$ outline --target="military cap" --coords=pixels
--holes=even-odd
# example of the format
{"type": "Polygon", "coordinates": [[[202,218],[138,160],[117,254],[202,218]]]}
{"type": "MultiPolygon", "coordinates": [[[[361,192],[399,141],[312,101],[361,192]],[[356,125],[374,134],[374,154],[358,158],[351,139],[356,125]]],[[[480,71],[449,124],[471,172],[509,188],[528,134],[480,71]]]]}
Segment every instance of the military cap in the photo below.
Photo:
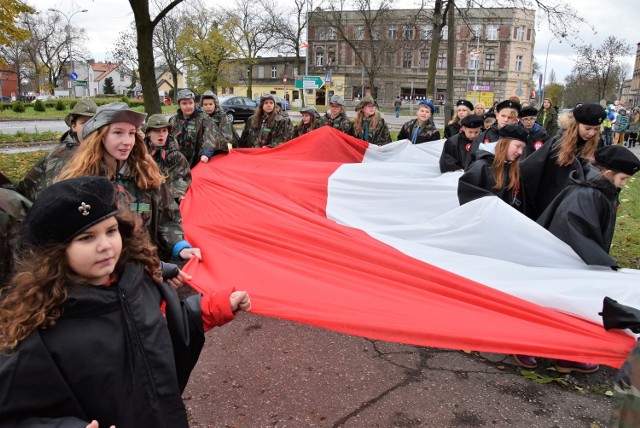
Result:
{"type": "Polygon", "coordinates": [[[177,99],[178,104],[181,100],[186,99],[195,99],[195,94],[189,89],[182,89],[178,91],[177,98],[177,99]]]}
{"type": "Polygon", "coordinates": [[[345,102],[343,97],[339,95],[332,95],[330,99],[330,104],[337,104],[344,107],[345,106],[345,102]]]}
{"type": "Polygon", "coordinates": [[[529,106],[525,107],[524,107],[520,110],[519,117],[526,117],[537,116],[538,112],[536,108],[529,106]]]}
{"type": "Polygon", "coordinates": [[[495,109],[496,113],[505,108],[510,108],[514,109],[519,113],[521,109],[521,105],[517,102],[510,100],[504,100],[496,105],[495,109]]]}
{"type": "Polygon", "coordinates": [[[494,118],[495,120],[496,116],[495,113],[493,111],[489,111],[483,115],[483,119],[494,118]]]}
{"type": "Polygon", "coordinates": [[[28,212],[24,225],[25,238],[30,244],[35,245],[50,243],[68,243],[76,236],[96,224],[116,214],[118,210],[115,192],[115,186],[106,177],[84,176],[61,181],[53,184],[42,191],[28,212]]]}
{"type": "Polygon", "coordinates": [[[595,153],[595,160],[597,164],[605,168],[631,175],[635,174],[640,168],[640,161],[636,155],[624,146],[612,145],[598,148],[595,153]]]}
{"type": "Polygon", "coordinates": [[[142,124],[147,116],[146,113],[140,113],[130,109],[126,103],[120,102],[113,103],[107,104],[98,108],[95,115],[85,124],[82,137],[86,139],[88,135],[104,126],[112,123],[121,122],[129,123],[139,128],[142,124]]]}
{"type": "Polygon", "coordinates": [[[435,112],[435,107],[431,101],[423,100],[419,102],[418,107],[418,108],[421,106],[426,106],[430,108],[432,116],[435,112]]]}
{"type": "Polygon", "coordinates": [[[456,107],[461,105],[466,107],[470,110],[473,111],[474,109],[474,105],[469,101],[465,99],[461,99],[456,102],[456,107]]]}
{"type": "Polygon", "coordinates": [[[607,115],[604,109],[598,104],[584,104],[573,109],[573,115],[576,121],[577,122],[583,124],[583,125],[596,126],[600,125],[607,115]]]}
{"type": "Polygon", "coordinates": [[[514,140],[518,140],[526,143],[528,138],[528,133],[523,127],[518,124],[510,124],[499,129],[499,137],[514,140]]]}
{"type": "Polygon", "coordinates": [[[363,97],[361,101],[356,105],[355,110],[356,112],[361,110],[363,108],[368,104],[372,104],[375,105],[375,101],[372,96],[368,95],[364,97],[363,97]]]}
{"type": "Polygon", "coordinates": [[[143,132],[147,133],[146,132],[151,129],[157,129],[168,128],[170,131],[172,127],[167,118],[162,114],[155,114],[150,116],[143,127],[143,132]]]}
{"type": "Polygon", "coordinates": [[[472,129],[476,128],[480,128],[484,125],[484,120],[482,116],[471,114],[466,116],[460,121],[460,125],[466,128],[470,128],[472,129]]]}
{"type": "Polygon", "coordinates": [[[312,115],[316,117],[319,117],[319,114],[316,109],[310,106],[307,106],[301,109],[300,108],[300,113],[307,113],[312,115]]]}
{"type": "Polygon", "coordinates": [[[216,103],[217,104],[219,103],[217,95],[210,90],[206,90],[201,96],[201,100],[206,99],[213,99],[216,103]]]}
{"type": "Polygon", "coordinates": [[[95,115],[97,109],[97,105],[93,100],[87,99],[82,99],[77,102],[73,108],[67,115],[64,120],[67,126],[71,127],[73,121],[75,117],[80,116],[84,116],[91,117],[95,115]]]}

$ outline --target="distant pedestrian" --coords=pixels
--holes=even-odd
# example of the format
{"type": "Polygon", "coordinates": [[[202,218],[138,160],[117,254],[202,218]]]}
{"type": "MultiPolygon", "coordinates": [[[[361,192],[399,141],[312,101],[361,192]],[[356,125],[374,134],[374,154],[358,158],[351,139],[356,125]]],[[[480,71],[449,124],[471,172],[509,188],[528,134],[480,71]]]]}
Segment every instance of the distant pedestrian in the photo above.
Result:
{"type": "Polygon", "coordinates": [[[546,129],[547,133],[550,137],[554,137],[558,130],[558,119],[557,114],[549,98],[545,98],[543,102],[542,108],[539,110],[536,121],[540,124],[546,129]]]}
{"type": "Polygon", "coordinates": [[[481,102],[477,102],[473,111],[473,114],[480,116],[483,116],[486,112],[486,110],[484,104],[481,102]]]}
{"type": "Polygon", "coordinates": [[[614,134],[613,145],[624,145],[624,137],[629,127],[629,117],[627,116],[626,109],[621,106],[618,110],[618,114],[615,121],[613,127],[614,134]]]}
{"type": "Polygon", "coordinates": [[[397,119],[400,115],[402,103],[400,96],[397,96],[393,104],[395,112],[395,116],[397,119]]]}
{"type": "Polygon", "coordinates": [[[637,107],[633,109],[633,115],[630,119],[629,134],[628,147],[635,147],[638,137],[640,133],[640,108],[637,107]]]}

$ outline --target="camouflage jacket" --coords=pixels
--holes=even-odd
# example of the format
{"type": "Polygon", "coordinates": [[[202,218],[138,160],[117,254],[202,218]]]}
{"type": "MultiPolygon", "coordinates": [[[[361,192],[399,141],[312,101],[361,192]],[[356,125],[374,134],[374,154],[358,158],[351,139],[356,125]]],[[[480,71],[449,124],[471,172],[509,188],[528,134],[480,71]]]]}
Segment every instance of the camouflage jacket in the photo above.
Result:
{"type": "Polygon", "coordinates": [[[355,129],[352,128],[352,135],[355,137],[376,145],[380,146],[385,145],[391,143],[391,137],[386,123],[383,118],[379,116],[377,125],[375,129],[368,131],[368,135],[366,135],[366,127],[368,124],[368,120],[363,120],[363,128],[362,132],[358,135],[355,134],[355,129]]]}
{"type": "Polygon", "coordinates": [[[233,127],[233,124],[229,120],[225,112],[220,109],[216,109],[213,114],[209,115],[214,123],[222,133],[225,136],[227,144],[231,144],[233,148],[234,147],[238,147],[238,137],[236,132],[233,127]]]}
{"type": "Polygon", "coordinates": [[[16,184],[16,190],[28,199],[34,201],[42,190],[52,184],[55,177],[58,175],[75,152],[79,144],[74,133],[67,131],[61,138],[61,143],[48,154],[39,160],[25,176],[25,177],[16,184]]]}
{"type": "Polygon", "coordinates": [[[440,134],[434,123],[429,119],[418,131],[414,139],[414,133],[419,120],[417,118],[405,123],[402,127],[398,135],[398,140],[409,139],[413,144],[417,144],[430,141],[435,141],[440,139],[440,134]]]}
{"type": "Polygon", "coordinates": [[[617,379],[614,384],[613,411],[609,427],[636,427],[640,426],[640,342],[634,348],[619,371],[617,379]]]}
{"type": "Polygon", "coordinates": [[[175,245],[183,241],[184,235],[181,223],[181,215],[177,204],[166,183],[162,184],[159,189],[142,190],[138,188],[134,178],[131,174],[128,164],[126,162],[114,179],[114,183],[118,191],[119,206],[129,207],[130,211],[139,214],[153,241],[157,245],[160,258],[166,262],[172,255],[175,245]]]}
{"type": "Polygon", "coordinates": [[[323,121],[323,124],[337,129],[345,133],[351,134],[352,123],[344,112],[343,112],[335,118],[332,118],[328,112],[322,117],[323,121]]]}
{"type": "Polygon", "coordinates": [[[296,138],[318,128],[322,126],[323,124],[321,119],[317,119],[314,125],[313,129],[306,125],[301,122],[293,128],[292,138],[296,138]]]}
{"type": "Polygon", "coordinates": [[[247,121],[239,141],[239,147],[275,147],[285,142],[290,140],[293,130],[293,126],[290,119],[279,114],[273,115],[273,124],[269,127],[266,118],[263,117],[260,128],[256,129],[252,129],[252,117],[247,121]]]}
{"type": "Polygon", "coordinates": [[[151,143],[150,138],[145,137],[144,141],[149,153],[153,158],[158,166],[162,175],[167,177],[166,183],[175,199],[180,200],[184,197],[189,186],[192,180],[189,164],[184,156],[179,150],[173,137],[169,136],[165,146],[161,147],[156,146],[151,143]]]}
{"type": "Polygon", "coordinates": [[[181,152],[188,161],[191,168],[195,167],[203,154],[210,157],[219,152],[228,152],[228,149],[225,137],[208,115],[201,110],[199,106],[192,115],[185,119],[180,109],[176,114],[168,120],[172,127],[172,135],[178,143],[181,152]]]}
{"type": "Polygon", "coordinates": [[[26,215],[28,210],[31,206],[31,202],[20,194],[12,190],[0,188],[0,288],[8,280],[13,271],[15,248],[17,244],[22,221],[26,215]]]}

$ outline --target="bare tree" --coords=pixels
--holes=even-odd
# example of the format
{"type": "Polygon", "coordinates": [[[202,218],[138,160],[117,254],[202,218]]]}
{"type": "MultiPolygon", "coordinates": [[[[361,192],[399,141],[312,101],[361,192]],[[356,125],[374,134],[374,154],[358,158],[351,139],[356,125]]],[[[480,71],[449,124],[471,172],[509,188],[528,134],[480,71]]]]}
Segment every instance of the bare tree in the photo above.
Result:
{"type": "Polygon", "coordinates": [[[136,34],[132,24],[132,28],[126,30],[119,33],[111,51],[109,52],[109,56],[117,63],[121,63],[129,76],[131,77],[132,87],[136,85],[138,81],[138,56],[136,48],[136,34]]]}
{"type": "Polygon", "coordinates": [[[153,39],[157,53],[157,57],[162,59],[162,67],[170,72],[172,80],[172,85],[174,89],[174,101],[177,96],[178,84],[178,76],[180,72],[180,66],[182,62],[182,52],[178,47],[177,40],[181,30],[181,12],[176,7],[165,16],[158,24],[155,29],[153,39]]]}
{"type": "Polygon", "coordinates": [[[25,42],[17,41],[4,45],[0,45],[0,64],[5,63],[6,67],[16,73],[17,76],[18,94],[23,94],[22,81],[29,77],[29,58],[25,49],[25,42]]]}

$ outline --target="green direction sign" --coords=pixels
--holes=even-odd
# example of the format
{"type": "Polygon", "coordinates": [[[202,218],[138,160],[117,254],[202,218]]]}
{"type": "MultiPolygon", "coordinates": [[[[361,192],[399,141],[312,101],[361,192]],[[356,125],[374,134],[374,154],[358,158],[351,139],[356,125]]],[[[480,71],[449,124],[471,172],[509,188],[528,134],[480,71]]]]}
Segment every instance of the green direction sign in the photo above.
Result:
{"type": "Polygon", "coordinates": [[[324,87],[324,80],[319,76],[296,76],[295,87],[301,89],[318,89],[324,87]]]}
{"type": "Polygon", "coordinates": [[[88,87],[88,81],[86,80],[77,80],[73,81],[74,86],[88,87]]]}

